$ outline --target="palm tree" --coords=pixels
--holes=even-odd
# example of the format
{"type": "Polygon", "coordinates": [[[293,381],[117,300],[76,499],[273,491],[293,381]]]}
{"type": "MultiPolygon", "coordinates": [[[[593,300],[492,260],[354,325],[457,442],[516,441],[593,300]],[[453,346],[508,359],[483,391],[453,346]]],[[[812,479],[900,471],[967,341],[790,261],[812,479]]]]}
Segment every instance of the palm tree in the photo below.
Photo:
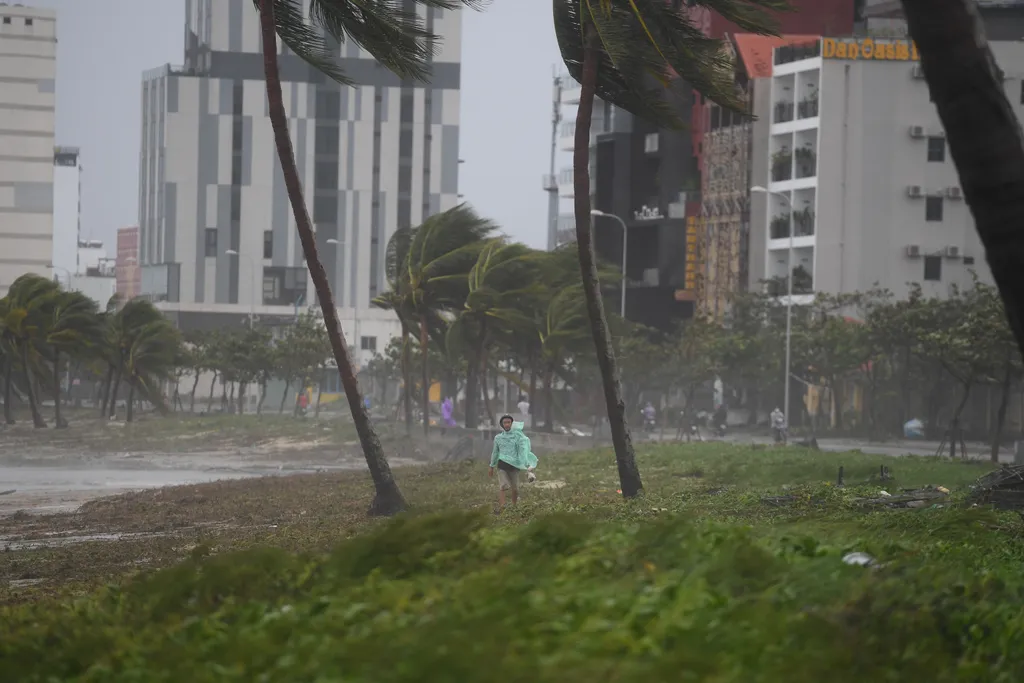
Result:
{"type": "MultiPolygon", "coordinates": [[[[107,403],[107,417],[113,418],[116,413],[116,406],[120,386],[125,379],[131,380],[133,376],[129,363],[133,348],[143,331],[151,329],[153,325],[169,324],[162,314],[151,302],[141,299],[133,299],[108,318],[106,337],[109,385],[109,403],[107,403]]],[[[134,385],[129,385],[129,391],[134,394],[134,385]]],[[[131,411],[130,398],[128,410],[131,411]]]]}
{"type": "Polygon", "coordinates": [[[144,324],[131,330],[129,337],[130,341],[124,354],[124,371],[129,387],[129,394],[127,402],[126,422],[133,422],[135,393],[138,388],[149,401],[162,408],[163,402],[159,390],[159,381],[172,378],[181,343],[177,331],[168,320],[162,318],[144,324]]]}
{"type": "MultiPolygon", "coordinates": [[[[734,81],[731,61],[719,41],[705,37],[676,2],[660,0],[608,0],[580,2],[573,0],[554,0],[555,30],[562,56],[569,73],[582,85],[574,138],[574,208],[582,281],[603,385],[623,496],[629,498],[641,494],[643,489],[626,421],[618,370],[601,296],[598,270],[590,232],[591,216],[589,153],[593,107],[595,96],[660,125],[678,128],[681,122],[665,94],[648,86],[661,82],[666,91],[676,75],[709,100],[742,113],[742,102],[734,81]]],[[[701,4],[748,32],[767,33],[771,23],[763,9],[786,9],[785,0],[706,0],[701,4]]]]}
{"type": "Polygon", "coordinates": [[[9,405],[13,375],[13,363],[15,358],[20,360],[25,382],[25,390],[35,428],[47,428],[39,408],[35,382],[36,376],[42,372],[41,342],[43,337],[43,331],[60,295],[59,285],[45,277],[28,273],[16,279],[9,289],[2,311],[4,317],[0,321],[0,333],[3,337],[7,351],[7,367],[5,391],[5,405],[9,405]]]}
{"type": "Polygon", "coordinates": [[[496,227],[491,221],[481,218],[465,203],[433,216],[412,231],[405,261],[401,266],[402,275],[400,288],[405,308],[412,313],[418,328],[421,353],[421,394],[424,435],[429,431],[429,397],[430,379],[428,352],[431,326],[438,328],[437,315],[440,311],[452,312],[464,303],[469,293],[468,273],[475,265],[484,240],[496,227]]]}
{"type": "Polygon", "coordinates": [[[468,274],[468,292],[463,304],[447,332],[446,347],[468,346],[466,355],[469,360],[466,378],[466,427],[477,427],[478,415],[476,404],[481,377],[485,380],[489,357],[488,346],[497,334],[528,330],[533,321],[523,304],[534,305],[545,289],[539,277],[538,253],[519,243],[510,243],[503,238],[495,238],[485,243],[468,274]]]}
{"type": "Polygon", "coordinates": [[[373,300],[372,304],[377,307],[394,312],[400,321],[402,342],[400,363],[403,383],[403,391],[402,395],[406,434],[411,435],[413,418],[412,411],[412,388],[410,354],[410,337],[412,326],[413,314],[408,308],[403,287],[405,270],[404,265],[407,261],[413,230],[409,227],[401,227],[390,237],[385,254],[385,272],[389,289],[373,300]]]}
{"type": "Polygon", "coordinates": [[[52,351],[54,408],[55,426],[59,429],[67,428],[68,424],[61,414],[61,363],[64,356],[81,358],[91,351],[95,345],[101,341],[103,329],[97,305],[92,299],[80,292],[60,292],[55,298],[48,323],[43,331],[43,341],[52,351]]]}
{"type": "Polygon", "coordinates": [[[1020,274],[1024,261],[1024,248],[1019,228],[1024,216],[1024,136],[1019,122],[1005,94],[1003,73],[996,63],[984,37],[981,17],[976,0],[902,0],[909,31],[917,46],[926,81],[943,126],[964,195],[973,215],[977,231],[985,248],[987,260],[1004,305],[1018,348],[1024,353],[1024,279],[1020,274]]]}

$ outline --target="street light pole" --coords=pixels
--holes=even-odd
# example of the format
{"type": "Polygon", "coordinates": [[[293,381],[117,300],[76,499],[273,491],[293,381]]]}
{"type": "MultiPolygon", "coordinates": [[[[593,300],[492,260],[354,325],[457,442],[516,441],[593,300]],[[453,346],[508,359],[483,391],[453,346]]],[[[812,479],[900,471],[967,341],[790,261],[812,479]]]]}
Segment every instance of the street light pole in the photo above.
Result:
{"type": "Polygon", "coordinates": [[[783,193],[775,191],[770,191],[760,186],[751,187],[751,192],[775,196],[781,198],[789,209],[789,223],[787,269],[786,325],[785,336],[784,374],[784,404],[787,427],[789,422],[790,404],[791,340],[792,336],[791,332],[792,318],[794,258],[794,236],[793,207],[789,196],[783,193]]]}
{"type": "Polygon", "coordinates": [[[621,271],[622,279],[620,309],[620,316],[625,320],[626,312],[627,263],[627,226],[623,219],[617,215],[597,210],[592,210],[590,214],[594,217],[604,217],[611,218],[617,221],[621,227],[622,233],[622,258],[621,271]]]}
{"type": "Polygon", "coordinates": [[[254,326],[255,312],[255,299],[258,290],[256,286],[256,273],[255,264],[253,260],[249,255],[241,254],[236,250],[230,249],[225,252],[227,255],[246,259],[250,266],[250,273],[252,281],[252,291],[250,299],[249,330],[252,330],[254,326]]]}

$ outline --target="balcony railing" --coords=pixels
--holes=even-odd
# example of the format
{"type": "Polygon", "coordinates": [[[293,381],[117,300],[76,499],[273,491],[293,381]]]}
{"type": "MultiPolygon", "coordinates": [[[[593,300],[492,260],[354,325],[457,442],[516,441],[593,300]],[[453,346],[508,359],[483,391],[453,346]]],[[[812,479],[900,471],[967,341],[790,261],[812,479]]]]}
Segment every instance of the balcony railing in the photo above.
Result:
{"type": "Polygon", "coordinates": [[[816,96],[814,97],[807,98],[799,102],[797,109],[797,116],[801,119],[812,118],[818,116],[818,100],[816,96]]]}
{"type": "Polygon", "coordinates": [[[773,155],[772,160],[771,174],[773,183],[792,179],[792,154],[788,152],[779,152],[773,155]]]}
{"type": "Polygon", "coordinates": [[[796,178],[803,178],[814,177],[816,174],[816,155],[813,150],[806,148],[798,148],[796,151],[796,178]]]}
{"type": "Polygon", "coordinates": [[[815,235],[815,214],[809,207],[802,210],[776,215],[770,222],[770,239],[776,240],[788,238],[791,225],[793,229],[794,237],[803,237],[815,235]]]}
{"type": "Polygon", "coordinates": [[[773,119],[775,123],[780,123],[792,121],[794,118],[794,104],[791,102],[777,102],[774,107],[774,115],[773,119]]]}

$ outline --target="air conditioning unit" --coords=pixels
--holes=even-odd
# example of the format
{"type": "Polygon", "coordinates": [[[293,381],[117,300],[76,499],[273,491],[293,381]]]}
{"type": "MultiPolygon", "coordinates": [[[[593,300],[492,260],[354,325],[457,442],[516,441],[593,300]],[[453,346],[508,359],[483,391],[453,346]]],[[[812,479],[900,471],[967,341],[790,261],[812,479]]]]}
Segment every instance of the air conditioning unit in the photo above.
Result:
{"type": "Polygon", "coordinates": [[[919,245],[907,245],[905,249],[906,256],[910,258],[917,258],[921,256],[921,249],[919,245]]]}
{"type": "Polygon", "coordinates": [[[907,196],[911,198],[919,198],[923,196],[923,190],[921,186],[916,185],[912,185],[907,187],[907,196]]]}
{"type": "Polygon", "coordinates": [[[950,199],[954,199],[958,200],[963,198],[962,189],[959,187],[948,187],[945,192],[945,196],[950,199]]]}
{"type": "Polygon", "coordinates": [[[924,71],[921,65],[918,64],[913,66],[912,73],[912,77],[916,79],[924,79],[924,71]]]}
{"type": "Polygon", "coordinates": [[[925,131],[923,126],[915,125],[909,127],[909,134],[911,138],[920,139],[925,137],[925,131]]]}
{"type": "Polygon", "coordinates": [[[957,246],[946,246],[942,254],[947,258],[952,259],[957,259],[961,257],[960,248],[957,246]]]}

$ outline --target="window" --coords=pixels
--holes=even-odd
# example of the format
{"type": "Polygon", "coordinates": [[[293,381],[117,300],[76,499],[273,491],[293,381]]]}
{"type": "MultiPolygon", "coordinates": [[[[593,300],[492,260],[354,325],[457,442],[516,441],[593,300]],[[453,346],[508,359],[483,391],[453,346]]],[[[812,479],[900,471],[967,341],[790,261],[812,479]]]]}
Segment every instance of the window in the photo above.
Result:
{"type": "Polygon", "coordinates": [[[10,25],[12,22],[11,17],[6,17],[6,15],[3,19],[2,23],[5,25],[10,25]]]}
{"type": "Polygon", "coordinates": [[[365,351],[376,352],[377,346],[377,340],[376,336],[363,336],[360,340],[360,346],[361,350],[365,351]]]}
{"type": "Polygon", "coordinates": [[[971,256],[964,256],[963,259],[963,264],[966,266],[974,265],[975,261],[975,258],[971,256]]]}
{"type": "Polygon", "coordinates": [[[263,232],[263,259],[271,259],[273,256],[273,232],[268,230],[263,232]]]}
{"type": "Polygon", "coordinates": [[[927,142],[927,162],[941,162],[945,161],[946,142],[944,137],[928,137],[927,142]]]}
{"type": "Polygon", "coordinates": [[[205,257],[216,257],[218,249],[218,232],[216,228],[207,228],[205,231],[205,257]]]}
{"type": "Polygon", "coordinates": [[[26,27],[31,26],[33,26],[33,19],[31,18],[25,18],[25,25],[26,27]]]}
{"type": "Polygon", "coordinates": [[[929,196],[925,200],[926,221],[933,222],[939,222],[943,220],[943,197],[929,196]]]}
{"type": "Polygon", "coordinates": [[[271,276],[264,276],[262,283],[262,289],[263,301],[265,304],[269,301],[277,301],[280,297],[280,291],[278,286],[279,280],[277,277],[271,276]]]}
{"type": "Polygon", "coordinates": [[[937,255],[924,256],[924,281],[941,281],[942,257],[937,255]]]}

